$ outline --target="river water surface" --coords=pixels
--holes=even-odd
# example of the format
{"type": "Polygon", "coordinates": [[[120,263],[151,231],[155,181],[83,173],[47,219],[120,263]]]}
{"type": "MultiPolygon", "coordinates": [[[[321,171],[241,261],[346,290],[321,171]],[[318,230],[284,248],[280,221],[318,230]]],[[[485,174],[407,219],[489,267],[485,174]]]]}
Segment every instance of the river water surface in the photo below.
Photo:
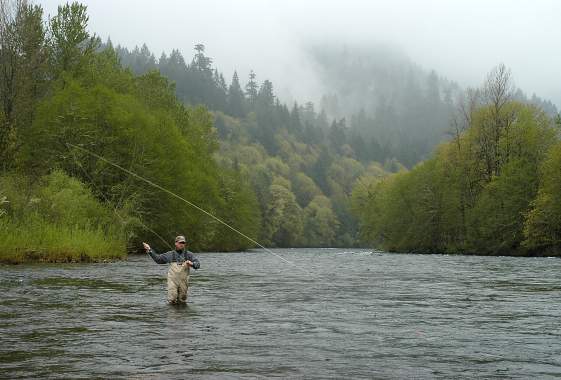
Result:
{"type": "Polygon", "coordinates": [[[561,378],[561,260],[550,258],[526,258],[387,254],[367,250],[317,249],[275,250],[312,274],[306,274],[262,250],[239,253],[200,253],[202,269],[192,274],[188,306],[174,307],[166,304],[166,265],[157,265],[147,256],[137,256],[121,263],[0,266],[0,378],[360,378],[561,378]]]}

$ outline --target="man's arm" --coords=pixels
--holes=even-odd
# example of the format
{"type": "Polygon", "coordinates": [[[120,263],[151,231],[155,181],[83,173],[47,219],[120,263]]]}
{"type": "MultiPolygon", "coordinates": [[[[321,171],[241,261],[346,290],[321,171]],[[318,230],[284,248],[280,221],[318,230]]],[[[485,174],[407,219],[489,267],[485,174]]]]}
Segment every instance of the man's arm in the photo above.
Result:
{"type": "Polygon", "coordinates": [[[148,244],[144,243],[143,244],[143,245],[146,251],[155,262],[159,264],[164,264],[168,263],[168,258],[166,253],[162,254],[157,254],[148,244]]]}
{"type": "Polygon", "coordinates": [[[195,269],[199,269],[200,267],[200,263],[198,259],[199,258],[196,258],[192,252],[188,252],[186,257],[188,262],[190,262],[189,266],[190,266],[195,269]]]}

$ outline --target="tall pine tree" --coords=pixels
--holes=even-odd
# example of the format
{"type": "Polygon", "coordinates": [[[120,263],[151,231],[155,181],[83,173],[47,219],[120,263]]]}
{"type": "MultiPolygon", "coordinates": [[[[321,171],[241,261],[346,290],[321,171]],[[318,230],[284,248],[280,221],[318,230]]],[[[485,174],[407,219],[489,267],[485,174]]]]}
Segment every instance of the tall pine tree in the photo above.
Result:
{"type": "Polygon", "coordinates": [[[236,70],[233,75],[231,83],[228,90],[228,99],[227,97],[228,105],[228,112],[232,115],[236,117],[241,117],[245,116],[245,97],[240,85],[238,75],[236,70]]]}

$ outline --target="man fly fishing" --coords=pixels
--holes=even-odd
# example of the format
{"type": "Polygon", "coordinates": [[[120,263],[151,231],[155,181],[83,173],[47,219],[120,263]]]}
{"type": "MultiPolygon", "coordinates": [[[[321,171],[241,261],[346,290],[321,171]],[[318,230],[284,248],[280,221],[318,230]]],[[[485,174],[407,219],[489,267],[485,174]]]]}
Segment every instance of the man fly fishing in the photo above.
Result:
{"type": "Polygon", "coordinates": [[[147,243],[143,243],[144,248],[156,263],[161,264],[171,263],[167,276],[168,302],[171,304],[186,303],[188,294],[189,276],[190,268],[200,269],[200,262],[190,251],[186,250],[186,241],[185,237],[180,235],[175,238],[175,249],[162,254],[157,254],[147,243]]]}

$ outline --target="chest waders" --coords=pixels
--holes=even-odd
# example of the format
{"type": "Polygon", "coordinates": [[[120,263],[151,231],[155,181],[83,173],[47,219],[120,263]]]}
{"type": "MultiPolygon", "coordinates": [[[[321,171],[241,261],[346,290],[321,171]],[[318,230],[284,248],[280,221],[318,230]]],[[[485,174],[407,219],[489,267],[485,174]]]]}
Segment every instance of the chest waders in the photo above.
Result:
{"type": "Polygon", "coordinates": [[[188,294],[189,277],[189,273],[190,267],[180,265],[173,261],[169,267],[167,278],[168,302],[172,304],[182,303],[186,303],[188,294]]]}

